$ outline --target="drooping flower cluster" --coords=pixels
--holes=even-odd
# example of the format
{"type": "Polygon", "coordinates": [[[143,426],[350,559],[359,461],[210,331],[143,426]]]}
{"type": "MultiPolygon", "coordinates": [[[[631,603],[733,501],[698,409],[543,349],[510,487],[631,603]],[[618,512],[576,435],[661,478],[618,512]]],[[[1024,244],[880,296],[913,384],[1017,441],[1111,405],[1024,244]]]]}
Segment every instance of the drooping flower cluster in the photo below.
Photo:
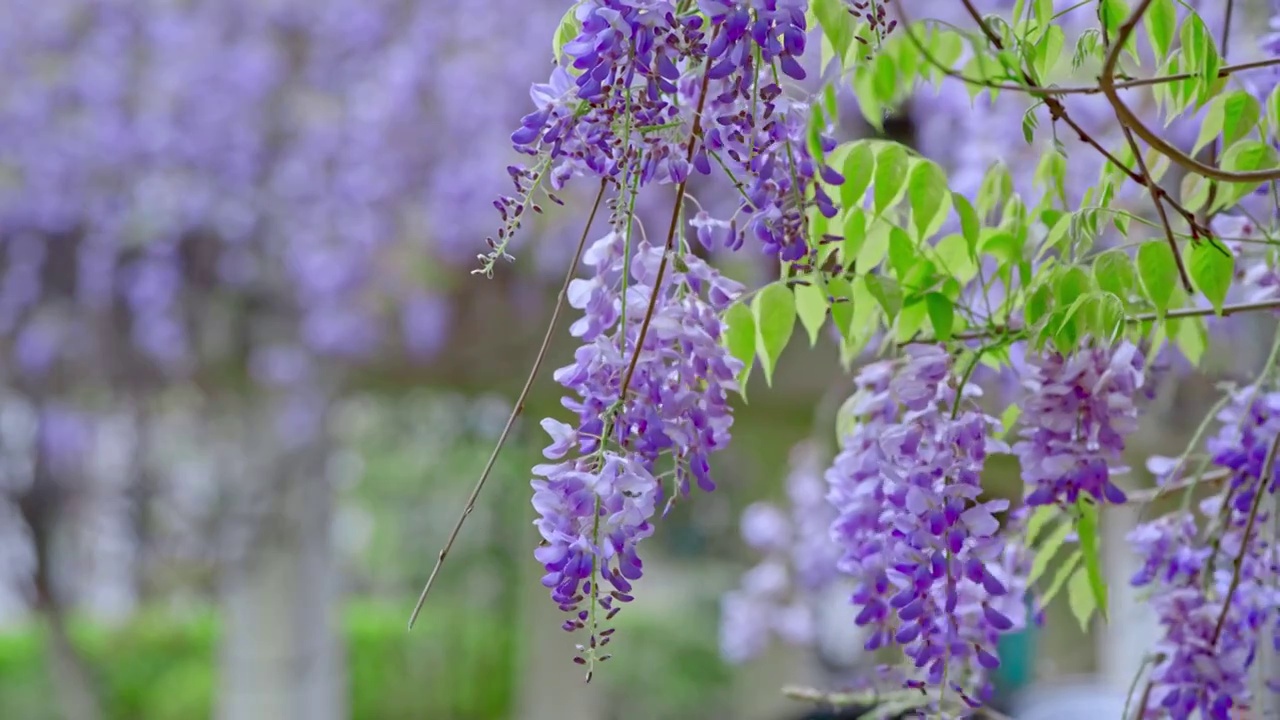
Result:
{"type": "MultiPolygon", "coordinates": [[[[495,202],[505,222],[496,241],[490,238],[491,257],[504,257],[506,240],[519,226],[545,173],[551,190],[559,190],[572,176],[587,175],[612,179],[625,188],[686,181],[692,171],[709,176],[718,164],[744,199],[734,217],[724,220],[701,214],[696,221],[702,243],[741,247],[749,235],[759,240],[765,253],[790,261],[805,259],[815,242],[806,236],[806,210],[812,205],[829,218],[838,212],[825,187],[842,184],[844,177],[812,156],[807,139],[809,105],[784,96],[784,76],[799,80],[806,76],[798,60],[805,50],[808,0],[706,0],[681,12],[667,0],[589,0],[575,11],[582,30],[562,48],[566,64],[555,68],[549,83],[535,85],[531,94],[536,110],[526,115],[511,139],[519,151],[539,158],[537,169],[509,168],[518,192],[495,202]]],[[[836,142],[824,135],[820,152],[833,151],[836,142]]]]}
{"type": "Polygon", "coordinates": [[[1101,501],[1123,503],[1127,497],[1111,480],[1112,474],[1127,471],[1116,465],[1124,448],[1125,437],[1136,429],[1138,413],[1135,397],[1144,384],[1144,355],[1134,344],[1124,341],[1111,348],[1093,345],[1068,356],[1056,352],[1031,360],[1032,373],[1025,383],[1029,392],[1022,415],[1021,440],[1012,447],[1021,464],[1023,478],[1033,489],[1025,500],[1030,506],[1057,503],[1074,504],[1083,492],[1101,501]]]}
{"type": "Polygon", "coordinates": [[[766,502],[752,503],[741,517],[741,535],[747,545],[764,556],[762,561],[744,574],[738,588],[723,596],[720,642],[722,656],[731,662],[745,662],[763,651],[773,635],[792,645],[806,645],[813,642],[817,631],[815,606],[836,576],[837,549],[828,532],[833,511],[826,498],[816,447],[806,442],[792,450],[791,472],[785,482],[790,505],[785,509],[766,502]]]}
{"type": "Polygon", "coordinates": [[[860,380],[860,390],[869,391],[864,405],[878,427],[852,433],[843,470],[840,463],[828,474],[832,500],[842,515],[833,525],[833,535],[846,551],[839,566],[860,582],[852,600],[862,609],[856,622],[874,628],[867,649],[899,645],[918,671],[907,683],[913,687],[938,686],[976,707],[985,688],[985,673],[999,664],[993,648],[999,635],[1025,622],[1021,596],[1012,595],[1004,568],[1007,563],[1005,544],[997,535],[1001,525],[992,513],[1005,510],[1008,501],[981,501],[980,475],[987,453],[1008,450],[991,436],[999,422],[973,409],[954,410],[958,393],[950,382],[950,356],[939,347],[913,347],[890,380],[882,366],[860,380]],[[887,419],[899,409],[903,412],[895,422],[887,419]]]}
{"type": "Polygon", "coordinates": [[[733,416],[727,400],[742,366],[722,346],[720,313],[743,289],[691,254],[674,259],[657,294],[651,319],[645,320],[664,251],[641,243],[626,269],[623,235],[613,232],[591,245],[583,259],[594,270],[591,279],[576,279],[569,288],[569,303],[584,313],[570,331],[585,344],[576,351],[574,363],[556,371],[555,380],[575,394],[562,402],[579,417],[575,426],[549,419],[542,422],[553,441],[543,453],[556,463],[535,467],[534,504],[541,516],[537,523],[545,544],[536,553],[548,572],[543,581],[560,607],[577,614],[564,625],[568,631],[599,623],[591,618],[597,607],[612,615],[618,602],[630,601],[631,582],[642,574],[635,545],[653,531],[650,522],[660,502],[688,494],[694,482],[706,492],[714,489],[708,456],[727,445],[733,416]],[[641,348],[636,345],[643,325],[649,325],[641,348]],[[671,491],[664,490],[661,480],[671,474],[671,491]],[[659,459],[667,457],[662,466],[675,468],[659,474],[659,459]]]}
{"type": "Polygon", "coordinates": [[[1150,604],[1159,619],[1163,634],[1155,648],[1158,658],[1149,676],[1147,717],[1167,717],[1182,720],[1197,716],[1215,720],[1227,720],[1250,703],[1249,675],[1259,644],[1268,635],[1280,647],[1276,609],[1280,596],[1276,588],[1280,554],[1272,539],[1268,509],[1263,507],[1265,496],[1274,493],[1280,469],[1272,457],[1280,429],[1280,392],[1262,392],[1253,387],[1237,392],[1233,403],[1218,415],[1223,427],[1206,445],[1214,467],[1230,474],[1221,491],[1200,504],[1200,511],[1209,524],[1205,535],[1199,535],[1196,517],[1190,512],[1175,513],[1142,525],[1129,535],[1130,543],[1145,561],[1131,581],[1134,586],[1150,588],[1150,604]]]}

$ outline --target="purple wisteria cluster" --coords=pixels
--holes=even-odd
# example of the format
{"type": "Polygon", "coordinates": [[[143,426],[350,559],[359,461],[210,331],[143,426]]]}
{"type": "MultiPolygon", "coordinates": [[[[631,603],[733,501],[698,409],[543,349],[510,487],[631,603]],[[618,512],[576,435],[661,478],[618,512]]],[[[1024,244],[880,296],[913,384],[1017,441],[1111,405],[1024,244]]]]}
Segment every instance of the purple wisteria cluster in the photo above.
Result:
{"type": "Polygon", "coordinates": [[[1024,383],[1029,391],[1022,415],[1021,440],[1012,447],[1020,461],[1023,478],[1033,488],[1026,499],[1027,505],[1074,504],[1082,492],[1104,502],[1123,503],[1127,497],[1111,480],[1113,474],[1127,471],[1116,465],[1124,448],[1125,438],[1137,428],[1138,409],[1135,400],[1144,383],[1144,355],[1138,347],[1124,340],[1111,348],[1094,345],[1069,355],[1053,352],[1030,360],[1031,373],[1024,383]]]}
{"type": "Polygon", "coordinates": [[[1159,619],[1163,634],[1154,649],[1158,656],[1148,678],[1146,717],[1167,717],[1182,720],[1197,716],[1215,720],[1227,720],[1250,703],[1249,674],[1261,641],[1271,641],[1280,649],[1280,628],[1276,625],[1280,553],[1269,530],[1270,513],[1263,505],[1266,497],[1274,494],[1280,473],[1274,457],[1280,429],[1280,392],[1264,391],[1255,386],[1236,392],[1233,403],[1220,412],[1221,430],[1205,444],[1214,467],[1229,476],[1220,492],[1200,503],[1200,511],[1209,525],[1203,536],[1192,512],[1173,513],[1138,527],[1128,539],[1145,563],[1131,581],[1134,586],[1149,588],[1151,606],[1159,619]]]}
{"type": "Polygon", "coordinates": [[[1007,509],[1007,500],[982,501],[980,477],[987,453],[1009,451],[992,437],[999,422],[965,405],[966,397],[978,394],[976,387],[959,393],[951,380],[951,356],[939,346],[912,346],[900,366],[875,365],[863,370],[858,379],[859,396],[853,411],[866,420],[846,438],[844,450],[827,477],[831,490],[829,496],[840,515],[831,529],[844,552],[838,566],[859,582],[852,601],[861,608],[856,622],[872,630],[867,650],[899,645],[917,671],[906,683],[913,688],[937,687],[976,708],[986,690],[985,672],[1000,665],[994,649],[998,636],[1025,623],[1024,599],[1009,580],[1010,560],[995,513],[1007,509]]]}
{"type": "MultiPolygon", "coordinates": [[[[650,184],[685,183],[692,173],[710,176],[718,165],[742,197],[738,210],[729,220],[701,214],[693,221],[703,244],[740,248],[749,237],[757,239],[765,253],[798,262],[813,250],[814,240],[806,237],[806,212],[811,206],[831,218],[838,212],[825,187],[841,185],[843,176],[811,155],[806,135],[810,106],[786,96],[784,81],[805,79],[799,60],[807,43],[806,0],[709,0],[679,7],[665,0],[590,0],[579,5],[575,16],[582,29],[563,49],[564,64],[556,67],[548,83],[535,85],[531,94],[536,110],[524,116],[512,140],[518,151],[538,158],[533,168],[510,167],[517,193],[495,201],[504,223],[486,258],[505,257],[506,243],[532,205],[532,195],[545,176],[550,190],[560,190],[571,177],[585,175],[606,179],[633,191],[650,184]]],[[[821,153],[833,151],[836,141],[823,135],[821,153]]]]}
{"type": "Polygon", "coordinates": [[[579,662],[591,662],[597,642],[607,642],[606,630],[597,637],[597,607],[609,618],[630,596],[631,584],[643,570],[635,545],[653,531],[650,521],[661,503],[689,493],[694,483],[706,492],[714,489],[708,456],[727,445],[733,418],[728,398],[743,364],[729,355],[721,341],[722,324],[719,315],[742,291],[741,285],[722,276],[695,255],[680,256],[656,288],[663,250],[640,243],[628,262],[623,234],[612,232],[589,247],[583,259],[592,270],[591,278],[574,280],[569,290],[569,302],[584,314],[570,329],[582,343],[573,363],[555,372],[556,381],[574,393],[562,403],[579,417],[575,426],[549,419],[542,422],[552,440],[543,455],[557,462],[536,467],[534,505],[540,515],[537,524],[544,540],[536,555],[548,571],[543,581],[561,608],[576,614],[564,624],[567,631],[589,626],[592,637],[579,662]],[[641,327],[649,326],[640,344],[641,327]],[[653,315],[646,315],[652,297],[653,315]]]}
{"type": "Polygon", "coordinates": [[[838,550],[827,530],[835,512],[825,498],[826,489],[822,476],[821,460],[814,443],[803,443],[792,450],[791,471],[786,480],[788,503],[786,509],[767,502],[757,502],[745,508],[741,520],[741,536],[748,546],[763,556],[763,560],[744,574],[738,588],[723,596],[720,641],[721,655],[731,662],[745,662],[766,649],[772,635],[791,645],[807,645],[813,643],[818,630],[815,604],[835,579],[838,550]]]}

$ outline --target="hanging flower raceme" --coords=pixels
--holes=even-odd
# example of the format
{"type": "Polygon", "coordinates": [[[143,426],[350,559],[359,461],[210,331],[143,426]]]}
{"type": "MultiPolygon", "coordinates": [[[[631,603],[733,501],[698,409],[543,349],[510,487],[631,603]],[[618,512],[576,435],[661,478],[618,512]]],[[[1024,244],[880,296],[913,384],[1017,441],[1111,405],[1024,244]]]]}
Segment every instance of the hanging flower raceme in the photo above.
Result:
{"type": "Polygon", "coordinates": [[[608,620],[630,596],[631,584],[643,572],[635,545],[653,532],[650,522],[661,503],[689,493],[693,482],[706,491],[714,489],[708,456],[728,444],[732,416],[727,394],[737,389],[736,376],[743,366],[723,349],[719,315],[743,289],[692,254],[674,259],[655,300],[642,348],[636,347],[648,310],[663,250],[640,244],[624,277],[624,239],[613,232],[592,245],[583,256],[593,275],[570,284],[569,304],[585,312],[570,331],[585,344],[576,351],[574,363],[557,371],[554,378],[574,394],[562,403],[579,416],[576,426],[549,419],[542,422],[554,442],[543,451],[547,458],[558,462],[535,467],[534,504],[541,516],[537,523],[544,541],[536,554],[548,571],[543,580],[562,609],[575,615],[564,624],[567,631],[589,626],[592,636],[578,662],[590,663],[598,643],[608,642],[607,630],[596,635],[601,613],[608,620]],[[671,475],[671,491],[664,491],[661,480],[671,475]]]}
{"type": "Polygon", "coordinates": [[[1229,720],[1235,710],[1247,707],[1250,700],[1249,675],[1261,637],[1270,632],[1280,648],[1275,609],[1280,596],[1275,589],[1280,558],[1270,533],[1263,530],[1270,521],[1261,505],[1264,494],[1274,493],[1280,470],[1272,457],[1280,427],[1280,393],[1249,388],[1236,394],[1234,402],[1218,415],[1223,427],[1206,445],[1215,468],[1230,475],[1221,491],[1199,505],[1210,526],[1208,537],[1198,535],[1196,518],[1189,512],[1174,513],[1137,527],[1128,538],[1145,563],[1130,582],[1135,586],[1149,588],[1151,606],[1159,618],[1163,634],[1155,649],[1159,656],[1148,677],[1146,717],[1167,717],[1182,720],[1197,716],[1213,720],[1229,720]]]}
{"type": "Polygon", "coordinates": [[[1034,488],[1025,500],[1030,506],[1059,503],[1074,504],[1082,492],[1106,502],[1123,503],[1127,497],[1111,480],[1112,474],[1128,471],[1116,465],[1124,448],[1125,437],[1136,429],[1138,412],[1134,399],[1144,382],[1144,353],[1126,340],[1113,347],[1090,346],[1067,357],[1055,352],[1029,361],[1033,372],[1025,384],[1030,392],[1022,414],[1021,440],[1012,448],[1020,460],[1024,480],[1034,488]]]}
{"type": "Polygon", "coordinates": [[[757,502],[745,509],[741,521],[741,534],[747,545],[764,556],[763,560],[744,575],[738,588],[723,596],[720,634],[722,655],[731,662],[745,662],[765,649],[772,634],[792,645],[805,645],[813,642],[817,631],[814,605],[836,577],[837,548],[827,531],[834,511],[826,501],[816,447],[803,443],[792,451],[792,470],[786,480],[789,508],[785,510],[769,503],[757,502]]]}
{"type": "MultiPolygon", "coordinates": [[[[884,391],[884,369],[877,367],[860,382],[860,390],[871,390],[870,415],[881,423],[861,440],[856,429],[845,451],[862,444],[861,465],[836,466],[828,475],[833,499],[841,513],[832,531],[846,551],[839,567],[861,583],[853,598],[861,610],[856,622],[874,628],[867,649],[899,645],[918,671],[906,683],[912,687],[934,686],[956,694],[970,706],[977,706],[986,688],[985,673],[1000,664],[993,649],[998,636],[1026,622],[1021,596],[1010,594],[1005,543],[996,535],[1001,526],[993,514],[1007,508],[1007,501],[981,501],[980,475],[987,453],[1008,451],[991,437],[999,422],[966,405],[950,382],[951,358],[942,348],[913,346],[884,391]],[[891,407],[903,414],[895,421],[885,420],[891,407]]],[[[979,394],[976,388],[965,391],[964,396],[979,394]]]]}

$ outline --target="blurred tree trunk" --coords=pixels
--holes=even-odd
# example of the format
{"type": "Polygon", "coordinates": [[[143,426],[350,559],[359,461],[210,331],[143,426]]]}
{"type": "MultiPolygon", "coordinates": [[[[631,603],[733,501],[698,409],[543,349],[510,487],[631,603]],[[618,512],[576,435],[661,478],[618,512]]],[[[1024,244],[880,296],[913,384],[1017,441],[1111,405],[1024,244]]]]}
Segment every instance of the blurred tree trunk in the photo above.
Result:
{"type": "Polygon", "coordinates": [[[49,431],[43,420],[39,426],[33,457],[31,484],[18,500],[18,507],[31,533],[35,558],[35,567],[33,580],[34,598],[33,606],[47,624],[49,632],[45,655],[50,679],[55,689],[56,701],[65,720],[98,720],[102,714],[91,673],[69,635],[65,619],[63,601],[54,571],[57,522],[66,500],[66,493],[43,450],[47,445],[43,434],[49,431]]]}
{"type": "Polygon", "coordinates": [[[221,683],[216,716],[218,720],[341,720],[347,716],[345,663],[337,604],[337,572],[334,566],[331,537],[334,491],[325,472],[327,443],[316,441],[294,452],[283,452],[272,429],[245,438],[248,447],[256,447],[259,472],[271,473],[247,478],[236,488],[241,495],[263,505],[248,512],[253,527],[246,544],[224,573],[222,595],[221,683]]]}

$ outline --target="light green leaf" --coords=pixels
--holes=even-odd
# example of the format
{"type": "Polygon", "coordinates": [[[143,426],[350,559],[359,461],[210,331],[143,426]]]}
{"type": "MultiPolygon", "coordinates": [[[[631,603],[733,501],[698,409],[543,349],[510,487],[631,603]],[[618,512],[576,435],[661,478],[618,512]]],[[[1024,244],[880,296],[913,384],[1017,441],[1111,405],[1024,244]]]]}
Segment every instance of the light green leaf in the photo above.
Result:
{"type": "Polygon", "coordinates": [[[1191,72],[1196,74],[1196,98],[1199,105],[1209,100],[1213,89],[1218,79],[1217,75],[1221,65],[1221,59],[1209,30],[1199,15],[1193,12],[1184,20],[1180,35],[1182,49],[1191,72]]]}
{"type": "Polygon", "coordinates": [[[1272,136],[1280,135],[1280,85],[1277,86],[1268,97],[1266,109],[1268,127],[1272,136]]]}
{"type": "Polygon", "coordinates": [[[1177,25],[1177,13],[1174,0],[1156,0],[1148,9],[1143,19],[1148,38],[1156,58],[1167,58],[1172,43],[1177,25]]]}
{"type": "Polygon", "coordinates": [[[858,142],[853,144],[843,164],[843,173],[845,181],[840,190],[842,204],[846,211],[860,207],[864,199],[865,193],[872,180],[875,169],[875,155],[869,144],[865,142],[858,142]]]}
{"type": "Polygon", "coordinates": [[[907,152],[901,145],[895,143],[884,146],[877,154],[875,172],[874,203],[876,215],[880,215],[897,201],[903,193],[908,177],[909,160],[907,152]]]}
{"type": "Polygon", "coordinates": [[[935,292],[925,295],[925,303],[930,321],[934,329],[935,337],[943,342],[951,340],[954,319],[954,305],[948,298],[941,294],[935,292]]]}
{"type": "Polygon", "coordinates": [[[964,196],[953,192],[952,201],[959,217],[963,236],[967,244],[971,258],[976,261],[978,245],[981,227],[977,214],[973,207],[964,196]]]}
{"type": "Polygon", "coordinates": [[[896,282],[889,278],[879,275],[868,274],[865,278],[865,286],[873,298],[880,304],[889,320],[893,321],[901,310],[903,300],[901,291],[896,282]]]}
{"type": "Polygon", "coordinates": [[[950,208],[951,194],[948,189],[946,174],[938,165],[928,160],[924,160],[916,163],[910,174],[908,189],[908,195],[912,211],[912,222],[917,234],[917,240],[922,242],[937,232],[945,221],[950,208]]]}
{"type": "Polygon", "coordinates": [[[1234,258],[1230,251],[1223,247],[1216,245],[1211,239],[1199,243],[1191,248],[1189,263],[1189,272],[1196,286],[1212,304],[1215,309],[1220,313],[1234,275],[1234,258]]]}
{"type": "Polygon", "coordinates": [[[844,238],[842,244],[842,261],[847,268],[857,261],[865,243],[867,234],[865,213],[861,207],[854,207],[847,211],[844,223],[844,238]]]}
{"type": "Polygon", "coordinates": [[[827,290],[832,300],[830,307],[831,314],[833,321],[843,338],[848,339],[852,336],[852,323],[855,315],[854,310],[854,293],[853,288],[849,281],[842,277],[835,277],[827,280],[827,290]]]}
{"type": "Polygon", "coordinates": [[[916,264],[917,256],[912,242],[906,232],[895,225],[889,229],[889,262],[895,273],[901,281],[905,281],[907,276],[916,264]]]}
{"type": "Polygon", "coordinates": [[[1095,605],[1105,620],[1108,606],[1107,591],[1101,567],[1098,537],[1098,510],[1096,505],[1082,497],[1077,502],[1078,515],[1076,529],[1084,562],[1088,587],[1095,605]]]}
{"type": "Polygon", "coordinates": [[[781,281],[770,284],[759,291],[753,299],[752,306],[756,332],[755,339],[756,351],[765,374],[767,384],[771,385],[772,375],[778,359],[788,343],[794,329],[796,314],[795,300],[792,291],[781,281]]]}
{"type": "Polygon", "coordinates": [[[872,221],[867,231],[864,244],[859,253],[856,260],[860,272],[869,272],[880,264],[886,256],[889,246],[890,233],[893,226],[886,222],[877,219],[872,221]]]}
{"type": "Polygon", "coordinates": [[[1138,290],[1140,283],[1137,271],[1131,258],[1125,251],[1118,249],[1112,249],[1099,254],[1094,260],[1093,269],[1096,282],[1101,289],[1117,296],[1123,300],[1128,300],[1133,293],[1138,290]]]}
{"type": "Polygon", "coordinates": [[[1069,306],[1076,302],[1078,298],[1091,292],[1094,288],[1093,279],[1082,267],[1065,267],[1058,276],[1054,284],[1055,302],[1060,307],[1069,306]]]}
{"type": "Polygon", "coordinates": [[[1082,632],[1087,632],[1089,623],[1093,613],[1097,608],[1096,600],[1092,590],[1088,575],[1084,570],[1077,570],[1070,578],[1067,589],[1069,605],[1073,615],[1079,623],[1082,632]]]}
{"type": "Polygon", "coordinates": [[[1037,550],[1028,578],[1028,585],[1033,584],[1038,578],[1042,576],[1053,557],[1059,550],[1072,529],[1071,523],[1062,523],[1049,535],[1037,550]]]}
{"type": "Polygon", "coordinates": [[[1001,426],[1003,430],[1003,437],[1009,437],[1012,433],[1021,413],[1021,406],[1016,404],[1010,404],[1002,413],[1000,419],[1001,426]]]}
{"type": "Polygon", "coordinates": [[[1178,281],[1178,275],[1176,262],[1168,245],[1163,241],[1149,241],[1140,246],[1137,257],[1138,270],[1147,296],[1162,317],[1167,310],[1174,288],[1178,281]]]}
{"type": "Polygon", "coordinates": [[[1047,607],[1052,600],[1060,591],[1068,579],[1080,565],[1082,557],[1080,552],[1076,551],[1070,554],[1063,563],[1058,566],[1048,587],[1039,599],[1040,607],[1047,607]]]}
{"type": "Polygon", "coordinates": [[[755,335],[755,323],[752,310],[742,303],[736,302],[726,310],[724,317],[725,328],[723,341],[731,356],[741,361],[744,365],[738,376],[741,395],[745,398],[747,381],[754,362],[756,344],[755,335]]]}
{"type": "MultiPolygon", "coordinates": [[[[1024,545],[1029,548],[1033,548],[1041,532],[1049,526],[1053,521],[1061,516],[1059,509],[1056,505],[1040,505],[1034,510],[1026,525],[1024,545]]],[[[1012,423],[1005,425],[1006,431],[1012,427],[1012,423]]],[[[1018,408],[1019,406],[1011,404],[1010,408],[1018,408]]]]}
{"type": "Polygon", "coordinates": [[[812,9],[820,27],[832,46],[836,56],[843,63],[853,42],[854,33],[853,31],[854,19],[848,12],[843,0],[813,0],[812,9]]]}
{"type": "MultiPolygon", "coordinates": [[[[1275,168],[1277,164],[1276,152],[1269,143],[1256,140],[1244,140],[1233,145],[1223,154],[1221,166],[1228,171],[1252,171],[1275,168]]],[[[1231,207],[1258,188],[1262,184],[1257,182],[1237,183],[1219,183],[1218,197],[1210,209],[1214,211],[1231,207]]]]}
{"type": "Polygon", "coordinates": [[[794,289],[796,312],[810,339],[811,347],[816,344],[822,326],[825,322],[828,304],[826,294],[818,284],[820,279],[814,276],[809,276],[807,284],[795,284],[794,289]]]}
{"type": "Polygon", "coordinates": [[[877,98],[883,105],[892,105],[898,90],[898,75],[894,60],[889,52],[881,52],[875,57],[873,73],[873,88],[877,98]]]}
{"type": "Polygon", "coordinates": [[[1065,32],[1060,25],[1052,24],[1047,27],[1040,40],[1035,46],[1035,69],[1040,79],[1047,80],[1053,70],[1062,59],[1063,55],[1062,51],[1066,42],[1065,32]]]}
{"type": "Polygon", "coordinates": [[[916,336],[923,326],[927,316],[926,305],[921,300],[905,304],[898,316],[895,328],[895,337],[899,343],[907,342],[916,336]]]}
{"type": "Polygon", "coordinates": [[[579,3],[574,3],[563,16],[553,36],[553,54],[557,64],[562,63],[564,56],[563,47],[576,38],[580,32],[581,25],[576,16],[578,9],[579,3]]]}
{"type": "Polygon", "coordinates": [[[1175,340],[1178,348],[1192,365],[1198,366],[1208,345],[1207,331],[1203,318],[1186,318],[1176,321],[1177,327],[1175,340]]]}
{"type": "Polygon", "coordinates": [[[1261,111],[1258,101],[1250,93],[1239,90],[1213,98],[1208,105],[1198,138],[1191,151],[1193,155],[1221,134],[1223,138],[1223,147],[1229,147],[1257,126],[1261,111]]]}

